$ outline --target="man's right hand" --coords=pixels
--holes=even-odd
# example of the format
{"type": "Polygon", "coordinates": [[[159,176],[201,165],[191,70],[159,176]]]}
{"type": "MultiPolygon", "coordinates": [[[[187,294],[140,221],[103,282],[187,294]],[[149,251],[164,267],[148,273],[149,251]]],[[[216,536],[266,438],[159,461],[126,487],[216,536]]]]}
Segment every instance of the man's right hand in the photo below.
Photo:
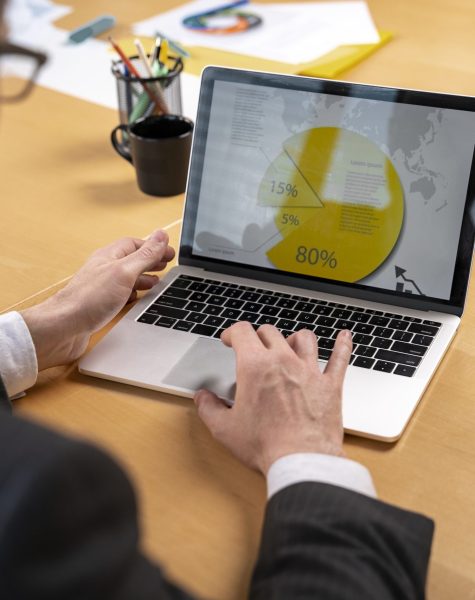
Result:
{"type": "Polygon", "coordinates": [[[286,340],[276,328],[267,324],[255,331],[249,323],[239,322],[222,333],[221,340],[234,349],[236,356],[236,395],[233,407],[229,408],[214,394],[206,390],[200,390],[194,398],[200,416],[215,438],[230,450],[242,462],[266,474],[272,464],[279,458],[289,454],[306,452],[321,453],[342,456],[343,429],[342,424],[342,387],[352,348],[350,331],[341,331],[336,340],[333,352],[324,372],[320,371],[317,358],[318,350],[316,337],[311,331],[303,329],[293,334],[286,340]]]}

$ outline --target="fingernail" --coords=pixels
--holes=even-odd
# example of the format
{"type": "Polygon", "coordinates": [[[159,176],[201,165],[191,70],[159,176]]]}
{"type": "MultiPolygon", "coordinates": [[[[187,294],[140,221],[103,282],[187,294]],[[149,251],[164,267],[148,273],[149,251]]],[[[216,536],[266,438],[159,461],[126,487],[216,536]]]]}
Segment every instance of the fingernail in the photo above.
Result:
{"type": "Polygon", "coordinates": [[[350,340],[352,339],[352,335],[350,331],[348,330],[343,330],[343,334],[344,338],[350,340]]]}
{"type": "Polygon", "coordinates": [[[167,239],[167,234],[162,230],[158,230],[154,232],[153,232],[150,238],[157,242],[161,243],[165,243],[167,239]]]}

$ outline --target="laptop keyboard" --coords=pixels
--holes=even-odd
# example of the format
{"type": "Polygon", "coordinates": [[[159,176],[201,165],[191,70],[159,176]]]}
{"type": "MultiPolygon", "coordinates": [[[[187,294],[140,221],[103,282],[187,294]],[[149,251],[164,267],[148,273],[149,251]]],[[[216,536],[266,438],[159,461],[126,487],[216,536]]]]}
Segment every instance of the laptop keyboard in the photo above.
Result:
{"type": "Polygon", "coordinates": [[[329,360],[338,332],[343,329],[349,329],[353,335],[353,350],[350,362],[353,366],[409,377],[413,376],[439,329],[442,323],[403,315],[317,299],[181,274],[136,320],[142,323],[189,332],[204,336],[219,338],[223,330],[240,321],[249,321],[256,329],[263,324],[273,324],[286,337],[303,328],[312,330],[318,336],[319,360],[329,360]]]}

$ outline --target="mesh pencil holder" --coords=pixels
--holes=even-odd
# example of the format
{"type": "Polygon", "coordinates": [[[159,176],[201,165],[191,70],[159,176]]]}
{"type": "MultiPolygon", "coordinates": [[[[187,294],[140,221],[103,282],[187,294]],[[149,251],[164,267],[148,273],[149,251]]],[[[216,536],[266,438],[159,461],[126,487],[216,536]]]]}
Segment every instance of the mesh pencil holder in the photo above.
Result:
{"type": "MultiPolygon", "coordinates": [[[[113,61],[112,66],[112,72],[116,80],[118,99],[119,116],[121,124],[131,124],[140,118],[165,112],[177,115],[182,115],[182,103],[180,77],[184,65],[181,57],[168,56],[168,73],[160,74],[152,78],[148,77],[137,77],[130,73],[121,60],[113,61]]],[[[138,56],[134,56],[129,59],[136,69],[138,73],[142,74],[142,65],[138,56]]]]}

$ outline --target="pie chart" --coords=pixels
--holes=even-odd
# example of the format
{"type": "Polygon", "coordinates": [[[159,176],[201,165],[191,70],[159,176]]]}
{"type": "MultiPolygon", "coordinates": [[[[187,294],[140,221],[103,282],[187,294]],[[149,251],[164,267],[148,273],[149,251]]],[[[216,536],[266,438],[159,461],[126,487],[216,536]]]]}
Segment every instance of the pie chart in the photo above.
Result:
{"type": "Polygon", "coordinates": [[[321,127],[307,130],[289,137],[282,145],[282,151],[272,160],[261,181],[258,192],[257,205],[276,208],[275,222],[282,238],[266,252],[274,267],[285,271],[349,282],[356,282],[373,272],[387,259],[399,238],[404,218],[404,193],[398,174],[389,157],[372,141],[359,133],[336,127],[321,127]]]}

